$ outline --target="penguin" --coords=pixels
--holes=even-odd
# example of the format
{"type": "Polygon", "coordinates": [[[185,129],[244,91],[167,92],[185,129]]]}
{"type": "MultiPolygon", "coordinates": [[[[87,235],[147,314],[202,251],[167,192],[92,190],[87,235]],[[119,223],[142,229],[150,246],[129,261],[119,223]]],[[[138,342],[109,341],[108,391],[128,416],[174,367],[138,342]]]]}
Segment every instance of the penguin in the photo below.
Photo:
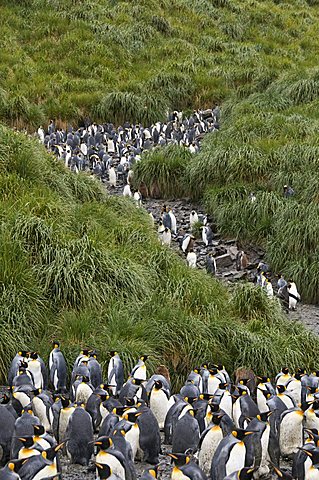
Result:
{"type": "Polygon", "coordinates": [[[211,469],[211,480],[221,480],[235,472],[240,470],[245,467],[247,447],[250,448],[249,441],[245,438],[255,433],[253,432],[240,429],[236,429],[225,437],[222,440],[219,444],[212,460],[211,469]]]}
{"type": "Polygon", "coordinates": [[[159,464],[159,455],[161,451],[161,440],[159,426],[156,418],[150,409],[146,405],[142,405],[138,410],[136,414],[137,419],[136,422],[138,426],[140,434],[139,437],[139,445],[144,454],[143,461],[153,465],[159,464]]]}
{"type": "Polygon", "coordinates": [[[20,460],[32,457],[33,456],[42,454],[41,453],[42,449],[39,445],[35,445],[34,441],[33,436],[26,436],[24,437],[19,437],[18,440],[23,444],[22,448],[18,451],[18,459],[20,460]]]}
{"type": "Polygon", "coordinates": [[[179,418],[185,414],[187,410],[192,408],[190,404],[186,401],[184,399],[180,394],[176,399],[175,403],[172,404],[168,411],[165,419],[164,428],[164,443],[168,444],[172,444],[172,438],[175,426],[179,418]]]}
{"type": "Polygon", "coordinates": [[[287,392],[286,386],[282,385],[277,385],[276,388],[277,392],[277,397],[281,399],[284,404],[285,404],[287,409],[290,409],[296,407],[296,403],[293,398],[292,395],[287,392]]]}
{"type": "Polygon", "coordinates": [[[123,196],[126,197],[132,197],[132,193],[130,187],[129,183],[128,185],[127,183],[124,187],[123,192],[123,196]]]}
{"type": "Polygon", "coordinates": [[[96,433],[102,421],[103,421],[100,406],[101,408],[101,403],[109,397],[107,392],[104,388],[104,384],[102,384],[97,388],[96,388],[90,396],[86,404],[86,410],[91,416],[95,432],[96,433]]]}
{"type": "Polygon", "coordinates": [[[97,356],[95,351],[93,351],[89,353],[88,368],[90,375],[90,381],[92,385],[94,388],[98,388],[102,383],[102,368],[100,364],[97,360],[97,356]]]}
{"type": "Polygon", "coordinates": [[[199,466],[207,476],[209,476],[213,457],[218,447],[224,436],[223,431],[220,425],[221,416],[214,416],[214,423],[212,423],[202,432],[198,446],[198,462],[199,466]]]}
{"type": "Polygon", "coordinates": [[[153,480],[158,478],[158,465],[145,469],[140,478],[140,480],[153,480]]]}
{"type": "Polygon", "coordinates": [[[256,470],[256,468],[252,467],[245,467],[240,470],[235,472],[234,472],[231,474],[227,476],[226,476],[224,480],[251,480],[256,470]]]}
{"type": "Polygon", "coordinates": [[[154,229],[155,224],[155,220],[153,215],[152,212],[149,212],[149,216],[151,224],[151,225],[154,229]]]}
{"type": "Polygon", "coordinates": [[[15,426],[15,420],[16,420],[14,416],[4,405],[0,405],[0,426],[1,424],[0,433],[0,455],[0,465],[3,465],[10,460],[10,452],[11,442],[14,434],[15,426]]]}
{"type": "Polygon", "coordinates": [[[33,456],[23,463],[19,471],[19,475],[21,476],[21,479],[30,480],[42,480],[50,478],[51,479],[60,476],[61,472],[62,471],[58,471],[57,465],[59,464],[57,456],[58,452],[62,445],[57,445],[46,450],[42,451],[40,455],[33,456]]]}
{"type": "Polygon", "coordinates": [[[59,342],[55,341],[53,343],[53,348],[49,356],[49,362],[50,380],[53,387],[55,391],[63,393],[66,391],[67,372],[67,368],[65,359],[61,351],[59,342]]]}
{"type": "Polygon", "coordinates": [[[200,432],[198,422],[194,417],[194,409],[189,409],[178,421],[174,430],[172,440],[172,448],[173,452],[179,453],[183,453],[189,449],[193,451],[197,449],[200,437],[200,432]]]}
{"type": "Polygon", "coordinates": [[[287,285],[287,281],[285,280],[283,275],[281,273],[279,276],[278,274],[278,278],[277,285],[278,289],[280,289],[286,286],[287,285]]]}
{"type": "Polygon", "coordinates": [[[171,231],[175,236],[177,233],[177,225],[176,218],[171,208],[169,208],[168,214],[169,214],[171,221],[171,231]]]}
{"type": "Polygon", "coordinates": [[[113,473],[113,471],[108,464],[100,464],[96,462],[95,464],[96,468],[96,475],[97,480],[102,480],[106,479],[113,480],[120,480],[121,477],[113,473]]]}
{"type": "Polygon", "coordinates": [[[194,243],[195,237],[190,234],[185,234],[181,241],[181,248],[183,252],[187,254],[188,252],[194,248],[194,243]]]}
{"type": "Polygon", "coordinates": [[[46,433],[44,427],[41,425],[35,425],[34,428],[34,433],[33,438],[35,445],[39,445],[43,450],[47,450],[48,448],[55,447],[57,444],[56,440],[50,435],[46,433]]]}
{"type": "Polygon", "coordinates": [[[299,408],[292,408],[283,412],[280,417],[279,436],[280,452],[283,457],[292,457],[298,450],[303,444],[303,428],[304,412],[299,408]]]}
{"type": "Polygon", "coordinates": [[[33,391],[34,396],[31,403],[33,408],[34,414],[37,416],[47,432],[51,431],[51,425],[49,416],[50,408],[53,403],[51,396],[47,394],[40,389],[37,389],[33,391]]]}
{"type": "Polygon", "coordinates": [[[283,385],[285,386],[289,380],[290,380],[291,376],[287,367],[283,367],[281,371],[276,377],[275,381],[276,385],[283,385]]]}
{"type": "MultiPolygon", "coordinates": [[[[147,396],[145,388],[143,384],[144,380],[135,378],[129,378],[127,382],[123,386],[120,393],[118,398],[122,405],[126,405],[128,400],[128,399],[132,399],[136,398],[140,399],[147,400],[147,396]]],[[[140,374],[143,375],[143,369],[140,374]]]]}
{"type": "Polygon", "coordinates": [[[61,443],[65,441],[67,437],[67,430],[70,419],[72,415],[75,410],[75,407],[71,404],[69,399],[63,396],[62,398],[61,396],[61,405],[62,407],[59,412],[57,420],[57,440],[60,444],[61,443]]]}
{"type": "Polygon", "coordinates": [[[241,250],[237,252],[236,259],[236,270],[239,271],[246,269],[248,265],[248,258],[244,251],[241,250]]]}
{"type": "Polygon", "coordinates": [[[163,245],[165,245],[170,246],[171,242],[171,231],[167,228],[166,227],[164,231],[163,231],[161,240],[163,245]]]}
{"type": "Polygon", "coordinates": [[[164,206],[162,210],[162,219],[164,227],[169,229],[170,231],[172,230],[172,226],[171,217],[169,214],[169,212],[168,208],[164,205],[164,206]]]}
{"type": "Polygon", "coordinates": [[[0,480],[21,480],[21,479],[20,475],[15,471],[21,466],[22,462],[22,461],[13,460],[15,461],[10,460],[4,467],[0,469],[0,480]]]}
{"type": "Polygon", "coordinates": [[[110,354],[111,358],[108,365],[108,384],[111,385],[111,391],[114,396],[118,396],[123,386],[124,382],[124,370],[122,361],[116,351],[111,351],[110,354]]]}
{"type": "Polygon", "coordinates": [[[190,250],[187,255],[186,260],[187,258],[188,266],[191,268],[196,268],[197,257],[196,253],[192,250],[190,250]]]}
{"type": "Polygon", "coordinates": [[[19,450],[23,447],[23,445],[19,438],[24,438],[25,436],[29,437],[34,435],[34,425],[40,425],[39,419],[33,415],[32,409],[27,410],[22,412],[21,417],[17,418],[15,422],[14,433],[12,437],[11,448],[11,459],[17,459],[19,450]]]}
{"type": "Polygon", "coordinates": [[[256,417],[260,413],[256,404],[251,397],[245,390],[239,390],[239,397],[235,401],[233,405],[233,418],[236,428],[244,428],[244,424],[245,420],[249,417],[256,417]]]}
{"type": "Polygon", "coordinates": [[[203,391],[203,381],[201,376],[199,372],[200,371],[199,367],[196,367],[188,376],[186,381],[186,385],[188,383],[192,383],[194,386],[198,388],[199,393],[202,393],[203,391]]]}
{"type": "Polygon", "coordinates": [[[142,205],[142,198],[141,194],[138,190],[136,191],[135,191],[133,196],[134,200],[136,203],[137,207],[141,207],[142,205]]]}
{"type": "Polygon", "coordinates": [[[79,465],[87,466],[93,453],[93,427],[91,418],[88,412],[81,406],[77,406],[70,417],[67,428],[66,433],[67,440],[66,447],[67,454],[72,463],[81,464],[79,465]]]}
{"type": "Polygon", "coordinates": [[[19,351],[15,356],[12,361],[9,369],[8,378],[8,385],[11,387],[13,384],[13,379],[17,376],[21,362],[26,362],[27,360],[27,352],[25,351],[19,351]]]}
{"type": "Polygon", "coordinates": [[[198,216],[195,210],[192,210],[190,214],[190,228],[194,228],[193,227],[197,222],[198,224],[198,216]]]}
{"type": "Polygon", "coordinates": [[[214,368],[209,369],[209,375],[207,385],[207,393],[211,395],[214,395],[216,391],[219,387],[220,383],[223,383],[223,379],[218,373],[218,372],[217,368],[213,367],[214,368]]]}
{"type": "Polygon", "coordinates": [[[163,388],[163,384],[161,380],[155,380],[154,384],[151,390],[149,397],[149,404],[150,408],[154,415],[158,423],[159,428],[163,430],[164,426],[165,420],[168,409],[169,399],[169,393],[163,388]]]}
{"type": "Polygon", "coordinates": [[[271,445],[270,440],[270,429],[269,418],[272,412],[265,412],[254,417],[249,424],[249,429],[255,432],[253,436],[254,459],[254,466],[256,469],[256,474],[260,477],[268,475],[270,471],[269,467],[270,463],[270,458],[277,457],[279,462],[279,447],[278,443],[275,445],[271,445]],[[275,448],[276,452],[271,455],[269,453],[270,448],[275,448]]]}
{"type": "Polygon", "coordinates": [[[214,257],[212,253],[209,253],[206,258],[206,269],[207,273],[214,275],[216,274],[216,262],[214,257]]]}
{"type": "Polygon", "coordinates": [[[27,370],[32,373],[33,378],[33,382],[35,389],[43,389],[45,388],[45,384],[43,374],[41,362],[37,353],[36,352],[32,352],[28,361],[28,365],[27,370]]]}
{"type": "Polygon", "coordinates": [[[207,225],[202,227],[202,240],[204,243],[206,247],[212,245],[213,235],[213,234],[212,230],[208,224],[207,225]]]}
{"type": "Polygon", "coordinates": [[[76,403],[82,403],[86,405],[89,398],[92,394],[94,390],[94,389],[88,377],[84,376],[80,382],[80,380],[75,382],[72,388],[74,388],[75,400],[76,403]]]}
{"type": "Polygon", "coordinates": [[[113,166],[111,166],[108,171],[109,177],[109,183],[111,187],[115,188],[116,186],[117,179],[116,178],[116,174],[115,170],[113,166]]]}
{"type": "Polygon", "coordinates": [[[295,311],[296,309],[297,302],[300,302],[301,300],[300,294],[299,294],[295,283],[291,281],[289,281],[289,282],[287,285],[287,289],[289,296],[289,310],[291,310],[295,311]]]}
{"type": "Polygon", "coordinates": [[[224,383],[220,383],[219,386],[214,395],[214,402],[218,402],[219,408],[224,412],[232,419],[232,415],[233,407],[232,397],[230,392],[228,389],[228,384],[224,383]]]}
{"type": "Polygon", "coordinates": [[[300,403],[301,403],[302,399],[301,397],[302,391],[302,385],[301,381],[303,375],[296,373],[286,384],[286,391],[290,396],[293,400],[295,404],[294,406],[300,403]]]}
{"type": "Polygon", "coordinates": [[[136,379],[144,381],[147,379],[147,374],[145,362],[147,360],[148,356],[149,355],[142,355],[139,360],[137,364],[135,365],[130,374],[130,377],[136,379]]]}
{"type": "Polygon", "coordinates": [[[195,462],[191,460],[190,456],[186,454],[174,453],[168,453],[175,465],[172,471],[171,478],[173,480],[207,480],[207,476],[195,462]]]}
{"type": "Polygon", "coordinates": [[[115,447],[111,438],[105,437],[101,437],[94,443],[99,447],[99,451],[96,456],[97,476],[101,470],[98,467],[98,465],[108,465],[114,476],[122,480],[136,480],[136,474],[134,469],[129,463],[122,452],[115,447]]]}
{"type": "Polygon", "coordinates": [[[298,450],[298,452],[294,455],[293,460],[292,473],[293,477],[297,480],[315,480],[319,479],[319,471],[315,466],[319,461],[319,448],[312,444],[308,443],[298,450]]]}

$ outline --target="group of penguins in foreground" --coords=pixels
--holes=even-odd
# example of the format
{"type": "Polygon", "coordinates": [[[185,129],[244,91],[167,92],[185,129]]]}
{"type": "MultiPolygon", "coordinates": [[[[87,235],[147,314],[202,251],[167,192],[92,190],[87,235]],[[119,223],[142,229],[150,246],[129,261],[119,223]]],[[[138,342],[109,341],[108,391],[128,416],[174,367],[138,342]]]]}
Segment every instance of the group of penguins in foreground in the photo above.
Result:
{"type": "Polygon", "coordinates": [[[164,444],[172,446],[168,455],[174,465],[171,471],[171,480],[246,480],[268,476],[274,470],[281,479],[319,480],[319,372],[308,373],[301,367],[292,375],[285,366],[272,383],[268,377],[256,377],[251,370],[237,369],[234,384],[224,366],[205,363],[191,371],[179,393],[172,394],[168,369],[163,365],[159,366],[155,374],[148,378],[146,365],[147,355],[141,356],[125,383],[123,364],[117,352],[111,351],[107,372],[107,382],[102,383],[102,371],[96,352],[88,349],[81,351],[74,363],[69,391],[67,387],[67,366],[57,341],[49,355],[49,372],[37,352],[18,352],[12,361],[8,376],[9,390],[1,395],[0,414],[0,445],[1,461],[0,480],[36,480],[62,477],[60,455],[67,455],[71,463],[88,466],[88,471],[96,471],[96,479],[133,480],[137,478],[134,462],[141,460],[151,465],[140,477],[144,480],[153,480],[160,473],[161,435],[164,431],[164,444]],[[293,459],[292,475],[279,467],[280,457],[293,459]],[[89,463],[94,455],[94,464],[89,463]]]}

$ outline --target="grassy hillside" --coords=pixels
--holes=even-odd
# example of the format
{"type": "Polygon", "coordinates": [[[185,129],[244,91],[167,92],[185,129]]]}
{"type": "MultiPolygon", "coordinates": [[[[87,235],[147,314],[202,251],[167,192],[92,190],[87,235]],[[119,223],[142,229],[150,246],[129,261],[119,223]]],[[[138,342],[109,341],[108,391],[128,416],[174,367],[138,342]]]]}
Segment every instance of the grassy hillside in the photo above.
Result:
{"type": "Polygon", "coordinates": [[[137,2],[113,0],[87,0],[83,3],[72,0],[0,0],[1,13],[0,24],[1,34],[0,79],[0,118],[12,124],[36,125],[52,117],[76,121],[87,115],[94,119],[122,121],[127,119],[148,122],[162,118],[168,108],[193,108],[209,106],[215,101],[222,102],[235,92],[242,98],[253,92],[262,91],[284,72],[316,66],[319,40],[317,33],[319,8],[317,0],[296,0],[288,2],[268,0],[199,0],[192,2],[185,0],[144,0],[137,2]]]}
{"type": "Polygon", "coordinates": [[[10,359],[19,348],[37,349],[46,358],[53,339],[58,338],[70,362],[82,346],[96,347],[100,351],[102,363],[106,361],[108,349],[119,350],[128,370],[140,354],[150,354],[150,369],[163,362],[172,370],[175,383],[191,368],[203,361],[223,361],[230,370],[240,365],[252,366],[260,373],[275,373],[283,364],[315,366],[317,339],[298,324],[289,322],[283,318],[277,303],[268,301],[261,289],[248,286],[242,287],[232,297],[224,287],[201,271],[192,271],[169,249],[160,245],[150,223],[148,214],[138,209],[131,200],[107,196],[101,189],[100,183],[89,177],[70,173],[34,141],[5,127],[0,127],[0,179],[1,201],[0,282],[0,381],[4,380],[10,359]]]}

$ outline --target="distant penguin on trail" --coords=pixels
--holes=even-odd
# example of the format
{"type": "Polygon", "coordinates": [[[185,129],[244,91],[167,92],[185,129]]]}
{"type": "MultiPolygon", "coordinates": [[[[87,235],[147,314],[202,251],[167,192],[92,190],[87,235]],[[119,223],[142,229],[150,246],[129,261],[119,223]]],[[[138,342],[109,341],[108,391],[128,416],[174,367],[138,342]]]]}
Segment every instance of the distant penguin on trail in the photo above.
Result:
{"type": "Polygon", "coordinates": [[[177,225],[176,218],[171,208],[170,207],[169,212],[168,211],[171,221],[171,231],[175,236],[177,233],[177,225]]]}
{"type": "Polygon", "coordinates": [[[171,242],[171,230],[170,232],[169,228],[165,228],[165,229],[162,234],[162,241],[163,245],[165,245],[170,246],[171,242]]]}
{"type": "Polygon", "coordinates": [[[109,175],[109,182],[110,186],[115,187],[116,187],[116,181],[117,183],[116,174],[114,167],[112,167],[114,166],[110,167],[108,171],[109,175]]]}
{"type": "Polygon", "coordinates": [[[198,215],[195,210],[192,210],[190,214],[190,228],[192,228],[197,222],[198,224],[198,215]]]}
{"type": "Polygon", "coordinates": [[[211,228],[208,224],[205,226],[201,227],[202,229],[202,239],[206,247],[212,245],[213,235],[213,233],[211,228]]]}
{"type": "Polygon", "coordinates": [[[216,274],[216,261],[212,253],[209,253],[206,258],[206,269],[207,273],[214,275],[216,274]]]}
{"type": "Polygon", "coordinates": [[[188,266],[191,268],[196,268],[197,257],[196,253],[192,250],[190,250],[187,255],[186,260],[187,258],[188,266]]]}
{"type": "Polygon", "coordinates": [[[182,239],[181,246],[182,251],[185,253],[187,253],[194,248],[194,243],[195,237],[190,234],[186,234],[182,239]]]}
{"type": "Polygon", "coordinates": [[[295,283],[291,281],[289,281],[289,282],[287,285],[287,289],[289,296],[289,310],[295,311],[296,309],[297,304],[301,299],[300,294],[299,294],[295,283]]]}
{"type": "Polygon", "coordinates": [[[130,187],[130,185],[128,184],[126,184],[123,190],[123,196],[126,197],[132,197],[132,193],[130,187]]]}
{"type": "Polygon", "coordinates": [[[243,250],[239,250],[236,256],[236,270],[238,271],[246,269],[248,265],[248,258],[244,251],[243,250]]]}

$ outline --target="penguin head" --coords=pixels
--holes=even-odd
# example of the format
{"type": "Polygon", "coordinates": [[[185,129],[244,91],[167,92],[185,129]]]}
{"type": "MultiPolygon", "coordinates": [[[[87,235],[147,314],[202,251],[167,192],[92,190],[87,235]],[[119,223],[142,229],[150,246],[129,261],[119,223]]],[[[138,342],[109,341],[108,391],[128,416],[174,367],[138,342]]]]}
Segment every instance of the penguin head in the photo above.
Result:
{"type": "Polygon", "coordinates": [[[228,386],[228,383],[220,383],[218,387],[218,388],[222,390],[226,390],[228,386]]]}
{"type": "Polygon", "coordinates": [[[45,434],[45,429],[43,425],[34,425],[34,435],[36,436],[40,436],[45,434]]]}
{"type": "Polygon", "coordinates": [[[111,438],[107,436],[102,436],[98,438],[94,443],[100,450],[106,450],[109,448],[113,445],[113,442],[111,438]]]}
{"type": "Polygon", "coordinates": [[[307,389],[310,394],[314,394],[317,393],[318,389],[319,388],[315,387],[307,386],[307,389]]]}
{"type": "Polygon", "coordinates": [[[261,376],[263,377],[257,377],[259,381],[259,383],[270,383],[270,378],[265,376],[261,376]]]}
{"type": "Polygon", "coordinates": [[[171,459],[172,463],[173,463],[177,466],[182,466],[189,463],[190,461],[190,455],[189,455],[185,453],[168,453],[168,455],[171,459]]]}
{"type": "Polygon", "coordinates": [[[154,387],[157,391],[158,390],[162,389],[163,385],[162,381],[160,380],[156,380],[154,383],[154,387]]]}
{"type": "Polygon", "coordinates": [[[98,478],[102,480],[107,479],[112,475],[112,471],[109,465],[105,464],[95,463],[95,465],[98,471],[98,478]]]}
{"type": "Polygon", "coordinates": [[[129,412],[124,415],[124,419],[132,423],[135,423],[137,419],[141,414],[141,412],[129,412]]]}
{"type": "Polygon", "coordinates": [[[218,372],[218,368],[217,370],[216,366],[212,366],[209,370],[209,373],[212,375],[216,375],[218,372]]]}
{"type": "MultiPolygon", "coordinates": [[[[149,357],[148,355],[142,355],[140,358],[141,360],[145,362],[149,357]]],[[[168,230],[167,228],[166,230],[168,230]]]]}
{"type": "Polygon", "coordinates": [[[114,356],[118,354],[117,353],[115,350],[113,352],[113,350],[109,352],[111,358],[112,357],[114,356]]]}
{"type": "Polygon", "coordinates": [[[264,412],[257,415],[256,417],[259,421],[266,422],[267,422],[269,418],[273,412],[271,411],[267,412],[264,412]]]}
{"type": "Polygon", "coordinates": [[[243,429],[238,429],[240,428],[236,429],[231,432],[234,437],[241,441],[247,436],[251,435],[252,434],[256,432],[251,431],[247,431],[243,429]]]}
{"type": "Polygon", "coordinates": [[[38,358],[38,353],[36,352],[31,352],[30,354],[30,358],[33,360],[37,360],[38,358]]]}
{"type": "Polygon", "coordinates": [[[1,398],[1,404],[4,405],[8,404],[10,401],[10,397],[4,393],[1,398]]]}
{"type": "Polygon", "coordinates": [[[210,394],[206,393],[201,393],[203,394],[200,394],[199,398],[201,399],[199,400],[204,400],[208,401],[212,399],[213,399],[214,396],[210,394]]]}
{"type": "Polygon", "coordinates": [[[60,343],[58,341],[54,340],[53,342],[53,346],[54,350],[55,348],[59,348],[60,347],[60,343]]]}
{"type": "Polygon", "coordinates": [[[238,473],[238,479],[241,480],[251,480],[255,471],[257,470],[257,468],[251,467],[243,467],[238,473]]]}
{"type": "Polygon", "coordinates": [[[37,396],[41,394],[42,391],[39,387],[38,389],[32,390],[32,393],[35,395],[33,396],[37,396]]]}
{"type": "Polygon", "coordinates": [[[19,350],[18,355],[24,358],[28,357],[27,356],[27,351],[20,351],[19,350]]]}
{"type": "Polygon", "coordinates": [[[134,378],[133,377],[132,382],[133,384],[138,386],[142,385],[143,381],[142,379],[134,378]]]}
{"type": "Polygon", "coordinates": [[[112,413],[119,416],[123,416],[123,415],[125,411],[126,407],[122,406],[120,407],[115,407],[112,411],[112,413]]]}
{"type": "Polygon", "coordinates": [[[285,393],[284,392],[286,389],[287,388],[283,385],[277,385],[276,388],[279,394],[285,393]]]}
{"type": "Polygon", "coordinates": [[[34,445],[34,441],[33,436],[23,436],[25,437],[21,437],[17,438],[23,443],[24,448],[28,448],[29,449],[34,445]]]}
{"type": "Polygon", "coordinates": [[[213,424],[218,426],[218,424],[219,426],[224,415],[223,413],[214,413],[211,418],[211,420],[213,424]]]}
{"type": "Polygon", "coordinates": [[[87,376],[83,376],[82,379],[82,383],[89,383],[90,381],[89,377],[87,376]]]}
{"type": "Polygon", "coordinates": [[[294,376],[295,379],[299,381],[301,380],[301,378],[306,374],[302,373],[295,373],[294,376]]]}
{"type": "Polygon", "coordinates": [[[63,408],[65,408],[69,407],[70,403],[71,403],[69,398],[68,398],[64,396],[62,396],[61,399],[61,403],[63,408]]]}
{"type": "Polygon", "coordinates": [[[274,470],[278,477],[279,478],[282,480],[293,480],[293,478],[291,474],[285,469],[280,469],[273,465],[274,470]]]}
{"type": "Polygon", "coordinates": [[[146,469],[145,473],[146,472],[149,473],[153,478],[157,478],[159,466],[158,464],[152,467],[153,468],[146,469]]]}
{"type": "Polygon", "coordinates": [[[59,450],[64,446],[65,442],[63,442],[53,447],[47,449],[41,453],[42,457],[52,462],[56,457],[59,450]]]}
{"type": "Polygon", "coordinates": [[[247,386],[248,382],[249,384],[250,379],[246,378],[242,379],[239,381],[240,386],[241,385],[247,386]]]}

